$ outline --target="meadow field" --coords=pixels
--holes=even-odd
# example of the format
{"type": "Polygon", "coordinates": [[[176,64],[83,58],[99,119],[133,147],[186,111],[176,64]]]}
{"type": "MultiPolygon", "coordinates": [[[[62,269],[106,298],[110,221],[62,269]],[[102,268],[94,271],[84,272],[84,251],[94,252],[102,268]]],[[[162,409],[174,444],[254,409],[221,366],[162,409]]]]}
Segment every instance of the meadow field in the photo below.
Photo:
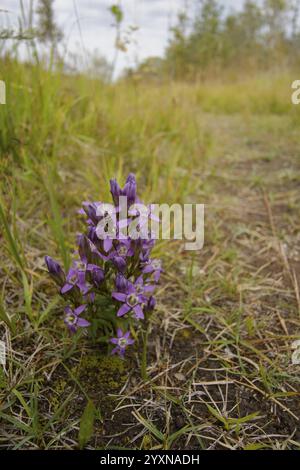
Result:
{"type": "Polygon", "coordinates": [[[1,184],[0,207],[0,338],[7,346],[7,365],[0,368],[0,449],[242,449],[300,449],[299,399],[299,367],[293,360],[293,343],[300,338],[300,191],[300,107],[291,104],[291,83],[298,78],[294,71],[284,70],[198,82],[122,80],[113,84],[104,84],[80,74],[67,75],[58,69],[2,59],[1,76],[7,87],[6,105],[0,105],[0,162],[1,184]],[[156,308],[148,328],[148,348],[141,357],[140,339],[125,359],[108,355],[103,345],[90,342],[85,334],[70,338],[63,322],[63,304],[46,270],[44,258],[48,254],[68,267],[76,236],[83,223],[77,212],[84,200],[109,201],[109,179],[115,177],[123,183],[128,172],[135,173],[142,198],[149,203],[205,203],[205,243],[202,251],[186,252],[181,241],[160,241],[155,247],[155,254],[163,260],[164,271],[160,281],[156,308]],[[141,360],[147,365],[141,377],[141,360]]]}

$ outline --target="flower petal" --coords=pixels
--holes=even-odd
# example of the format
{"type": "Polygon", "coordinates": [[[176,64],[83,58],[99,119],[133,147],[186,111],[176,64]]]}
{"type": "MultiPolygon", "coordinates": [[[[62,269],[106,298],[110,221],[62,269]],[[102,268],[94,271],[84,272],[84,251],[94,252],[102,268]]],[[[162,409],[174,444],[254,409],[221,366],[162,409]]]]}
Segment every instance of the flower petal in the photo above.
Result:
{"type": "Polygon", "coordinates": [[[113,243],[112,239],[108,238],[106,238],[103,242],[103,247],[106,252],[110,251],[110,250],[112,247],[113,243]]]}
{"type": "Polygon", "coordinates": [[[113,292],[112,295],[113,298],[121,302],[125,302],[126,300],[126,296],[127,298],[126,294],[118,292],[113,292]]]}
{"type": "Polygon", "coordinates": [[[68,283],[64,285],[61,290],[61,293],[64,294],[71,290],[74,286],[72,284],[68,284],[68,283]]]}
{"type": "Polygon", "coordinates": [[[156,286],[151,285],[147,285],[145,286],[144,287],[144,292],[147,292],[152,293],[154,291],[155,287],[156,286]]]}
{"type": "Polygon", "coordinates": [[[120,348],[119,346],[119,354],[121,358],[124,358],[125,350],[125,348],[120,348]]]}
{"type": "Polygon", "coordinates": [[[154,271],[154,269],[151,264],[147,265],[143,268],[143,273],[150,273],[154,271]]]}
{"type": "Polygon", "coordinates": [[[137,305],[136,305],[133,309],[135,313],[135,317],[138,319],[144,319],[144,314],[141,306],[139,304],[137,305]]]}
{"type": "Polygon", "coordinates": [[[128,304],[123,304],[117,313],[117,316],[120,317],[124,315],[130,311],[131,309],[132,308],[127,305],[128,304]]]}
{"type": "Polygon", "coordinates": [[[85,319],[81,318],[78,318],[77,322],[77,326],[82,327],[88,327],[90,324],[90,322],[85,319]]]}
{"type": "Polygon", "coordinates": [[[118,269],[118,270],[123,272],[125,270],[126,266],[126,261],[120,256],[114,256],[113,261],[116,266],[118,269]]]}
{"type": "Polygon", "coordinates": [[[87,305],[82,305],[78,307],[74,310],[74,313],[75,315],[79,315],[85,310],[86,306],[87,305]]]}
{"type": "MultiPolygon", "coordinates": [[[[123,336],[123,332],[121,328],[118,328],[117,331],[117,337],[120,338],[123,336]]],[[[126,336],[125,334],[124,336],[126,336]]]]}
{"type": "Polygon", "coordinates": [[[76,269],[72,268],[70,268],[68,273],[67,276],[67,280],[68,282],[71,278],[76,277],[77,277],[78,271],[76,269]]]}
{"type": "Polygon", "coordinates": [[[73,312],[70,306],[66,306],[64,310],[66,314],[72,314],[73,312]]]}

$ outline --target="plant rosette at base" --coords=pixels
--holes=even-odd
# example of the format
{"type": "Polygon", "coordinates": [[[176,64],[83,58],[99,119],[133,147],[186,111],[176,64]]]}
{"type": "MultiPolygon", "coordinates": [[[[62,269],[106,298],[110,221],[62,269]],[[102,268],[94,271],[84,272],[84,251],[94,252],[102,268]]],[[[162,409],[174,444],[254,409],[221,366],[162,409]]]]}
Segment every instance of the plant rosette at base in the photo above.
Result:
{"type": "MultiPolygon", "coordinates": [[[[114,178],[109,182],[114,206],[113,216],[116,228],[114,237],[105,235],[108,213],[101,208],[106,206],[100,202],[84,202],[79,213],[86,217],[86,232],[78,235],[78,247],[71,267],[66,273],[57,262],[46,255],[45,260],[49,274],[59,287],[61,295],[66,302],[64,322],[69,332],[73,335],[82,330],[88,330],[94,342],[106,342],[109,346],[112,353],[124,357],[127,348],[133,344],[139,330],[144,328],[155,307],[155,300],[153,293],[159,280],[162,269],[161,261],[157,259],[151,259],[151,253],[155,241],[149,237],[132,238],[128,235],[125,240],[121,234],[122,228],[136,222],[138,215],[137,211],[128,210],[126,218],[122,218],[118,199],[125,196],[129,207],[140,202],[137,196],[137,187],[135,178],[133,174],[128,175],[125,185],[122,189],[114,178]]],[[[148,218],[152,217],[149,208],[148,218]]],[[[145,222],[143,214],[143,227],[145,222]]]]}

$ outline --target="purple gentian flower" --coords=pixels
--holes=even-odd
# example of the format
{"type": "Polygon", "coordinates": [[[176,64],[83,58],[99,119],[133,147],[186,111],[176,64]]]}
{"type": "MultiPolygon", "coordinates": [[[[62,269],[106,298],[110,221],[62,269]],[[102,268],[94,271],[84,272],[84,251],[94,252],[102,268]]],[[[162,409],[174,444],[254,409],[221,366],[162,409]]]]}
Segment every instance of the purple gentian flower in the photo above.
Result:
{"type": "Polygon", "coordinates": [[[73,310],[72,311],[71,307],[66,307],[65,310],[65,317],[64,321],[71,333],[75,333],[76,332],[78,327],[87,327],[91,324],[86,320],[84,319],[79,317],[86,307],[86,305],[82,305],[73,310]]]}
{"type": "Polygon", "coordinates": [[[154,259],[147,262],[142,270],[143,273],[146,274],[152,274],[153,272],[153,276],[156,283],[159,280],[162,270],[163,272],[161,260],[157,259],[154,259]]]}
{"type": "Polygon", "coordinates": [[[143,307],[147,301],[147,299],[144,294],[144,287],[139,278],[134,284],[128,281],[127,286],[125,292],[113,292],[112,297],[116,300],[123,303],[123,304],[119,309],[116,316],[120,317],[132,311],[136,319],[144,319],[143,307]]]}
{"type": "Polygon", "coordinates": [[[88,265],[87,266],[87,271],[90,275],[91,280],[93,284],[97,287],[101,286],[100,285],[103,281],[105,276],[104,273],[103,269],[95,265],[90,264],[88,265]]]}
{"type": "Polygon", "coordinates": [[[97,238],[102,241],[104,251],[107,253],[112,249],[113,245],[113,241],[117,236],[116,228],[112,226],[109,230],[109,234],[107,227],[99,224],[96,228],[95,231],[97,238]]]}
{"type": "Polygon", "coordinates": [[[130,333],[128,330],[125,334],[121,329],[122,328],[118,328],[117,333],[117,338],[114,338],[110,339],[111,343],[116,345],[116,347],[112,350],[112,354],[118,354],[122,357],[124,357],[124,354],[127,346],[134,344],[134,340],[130,339],[130,333]]]}
{"type": "Polygon", "coordinates": [[[94,244],[86,235],[80,234],[78,237],[78,252],[82,261],[87,267],[89,264],[97,266],[103,262],[101,261],[107,259],[99,252],[94,244]]]}
{"type": "Polygon", "coordinates": [[[123,189],[121,189],[119,185],[115,179],[110,180],[110,184],[111,192],[115,206],[119,206],[119,197],[122,196],[126,196],[127,198],[127,202],[128,206],[131,206],[135,201],[136,203],[136,190],[137,192],[136,184],[136,180],[134,174],[130,173],[127,178],[126,181],[125,185],[123,189]]]}
{"type": "Polygon", "coordinates": [[[153,311],[156,305],[156,301],[154,297],[152,296],[151,296],[148,301],[147,306],[148,307],[146,307],[148,311],[153,311]]]}
{"type": "Polygon", "coordinates": [[[68,292],[76,286],[80,289],[81,292],[85,294],[89,289],[90,286],[86,283],[85,276],[86,267],[84,263],[75,262],[74,267],[70,268],[70,269],[66,277],[66,282],[63,286],[61,290],[61,294],[66,294],[68,292]]]}
{"type": "Polygon", "coordinates": [[[149,284],[145,284],[143,279],[143,275],[140,275],[136,280],[134,284],[136,292],[141,295],[144,294],[148,293],[152,293],[155,288],[155,286],[149,284]]]}
{"type": "Polygon", "coordinates": [[[129,206],[133,204],[136,200],[137,190],[136,180],[134,174],[130,173],[127,178],[126,181],[126,183],[123,190],[123,194],[121,195],[127,196],[127,202],[129,206]]]}
{"type": "Polygon", "coordinates": [[[110,258],[114,264],[120,272],[124,272],[126,268],[126,262],[124,258],[120,256],[119,256],[117,252],[113,252],[115,253],[112,253],[110,258]]]}
{"type": "Polygon", "coordinates": [[[58,285],[63,286],[66,280],[66,276],[61,267],[57,262],[50,257],[46,255],[45,260],[49,273],[54,280],[58,285]]]}
{"type": "Polygon", "coordinates": [[[134,254],[134,250],[132,246],[131,240],[126,239],[128,240],[125,240],[119,241],[117,246],[114,250],[114,251],[110,253],[109,257],[116,266],[117,267],[119,271],[123,272],[126,268],[126,258],[128,257],[132,257],[134,254]]]}
{"type": "Polygon", "coordinates": [[[98,260],[101,259],[100,254],[96,251],[92,251],[93,247],[89,239],[84,235],[79,236],[79,247],[78,249],[81,261],[76,261],[73,266],[69,271],[66,278],[66,281],[61,290],[61,293],[64,294],[68,292],[76,286],[80,289],[81,293],[85,295],[91,290],[92,286],[86,279],[88,273],[90,279],[97,288],[104,279],[104,271],[99,266],[88,262],[88,259],[94,259],[98,260]]]}
{"type": "Polygon", "coordinates": [[[88,217],[87,221],[88,225],[95,225],[99,222],[100,218],[97,214],[98,207],[102,204],[99,202],[89,202],[87,201],[83,203],[83,212],[81,210],[80,212],[88,216],[88,217]]]}
{"type": "Polygon", "coordinates": [[[119,273],[117,273],[115,280],[115,284],[118,292],[126,292],[128,284],[128,280],[125,278],[123,274],[119,273]]]}
{"type": "Polygon", "coordinates": [[[112,197],[114,202],[117,207],[119,203],[119,198],[121,194],[121,190],[122,191],[119,185],[116,180],[117,179],[111,179],[110,182],[110,188],[112,197]]]}
{"type": "Polygon", "coordinates": [[[155,242],[153,239],[138,239],[137,242],[140,249],[140,253],[139,257],[141,262],[145,263],[149,261],[150,254],[155,242]]]}
{"type": "Polygon", "coordinates": [[[103,245],[105,253],[111,250],[112,244],[112,240],[116,235],[116,231],[114,227],[112,237],[107,232],[107,227],[103,225],[99,224],[105,217],[110,216],[113,223],[115,219],[116,209],[112,207],[112,211],[111,213],[106,209],[107,205],[100,202],[86,202],[82,205],[84,206],[84,211],[89,217],[87,221],[89,229],[88,237],[95,245],[99,239],[103,241],[103,245]]]}
{"type": "Polygon", "coordinates": [[[118,246],[117,244],[116,250],[119,256],[124,257],[122,258],[130,257],[134,255],[134,250],[130,239],[125,240],[119,241],[118,246]]]}
{"type": "Polygon", "coordinates": [[[88,238],[93,244],[97,245],[97,241],[99,240],[96,233],[96,226],[89,226],[88,232],[87,236],[88,238]]]}

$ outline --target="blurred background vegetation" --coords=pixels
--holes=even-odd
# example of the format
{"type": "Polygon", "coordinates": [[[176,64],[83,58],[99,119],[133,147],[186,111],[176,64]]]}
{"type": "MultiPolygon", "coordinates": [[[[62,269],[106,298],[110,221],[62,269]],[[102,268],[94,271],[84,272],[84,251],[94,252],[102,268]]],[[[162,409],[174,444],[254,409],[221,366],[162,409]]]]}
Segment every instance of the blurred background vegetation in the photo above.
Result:
{"type": "Polygon", "coordinates": [[[299,0],[265,0],[258,2],[246,0],[242,9],[237,12],[226,10],[218,0],[195,0],[180,12],[170,34],[164,57],[151,57],[131,69],[124,70],[117,80],[113,80],[119,55],[126,53],[131,36],[123,31],[124,12],[119,4],[112,3],[109,9],[115,34],[115,52],[111,61],[87,51],[83,65],[75,54],[73,61],[67,60],[65,37],[57,23],[54,0],[30,0],[26,8],[21,0],[18,29],[3,28],[0,32],[0,78],[6,81],[7,104],[0,107],[0,171],[9,178],[2,178],[2,186],[11,188],[19,167],[28,169],[27,174],[40,185],[49,165],[57,178],[66,171],[84,172],[84,191],[98,191],[100,180],[104,187],[110,176],[129,170],[143,173],[145,192],[155,200],[168,194],[179,200],[194,189],[189,177],[175,167],[180,161],[186,172],[200,164],[212,145],[212,138],[201,123],[203,112],[222,114],[271,114],[289,116],[293,125],[299,125],[299,107],[291,105],[291,83],[297,78],[300,62],[300,41],[299,0]]]}
{"type": "MultiPolygon", "coordinates": [[[[224,8],[224,3],[219,0],[195,0],[186,3],[184,8],[179,12],[174,26],[170,27],[169,38],[164,57],[149,57],[134,68],[127,69],[122,77],[149,78],[157,77],[168,80],[202,80],[227,74],[249,75],[259,71],[278,70],[284,68],[294,68],[299,66],[300,54],[300,0],[246,0],[241,8],[236,11],[224,8]]],[[[51,52],[56,52],[57,62],[65,62],[64,37],[63,32],[56,22],[53,0],[30,1],[28,9],[20,2],[19,30],[6,29],[0,21],[1,59],[15,57],[20,43],[26,41],[32,45],[48,45],[51,52]]],[[[126,53],[128,45],[132,39],[130,35],[137,28],[133,26],[125,33],[121,30],[125,13],[119,4],[112,4],[110,9],[116,34],[115,41],[116,54],[111,63],[100,54],[87,53],[85,66],[97,76],[106,80],[110,78],[118,53],[126,53]]],[[[39,54],[45,53],[45,49],[39,47],[39,54]]],[[[3,9],[0,13],[0,17],[5,13],[3,9]]],[[[65,63],[65,70],[69,69],[65,63]]],[[[81,18],[77,17],[79,23],[81,18]]]]}
{"type": "MultiPolygon", "coordinates": [[[[131,69],[124,70],[118,80],[113,80],[119,55],[126,53],[131,34],[124,34],[122,27],[125,13],[120,5],[112,3],[109,9],[115,34],[115,54],[110,62],[102,56],[86,52],[83,67],[75,53],[73,64],[67,59],[64,33],[57,24],[53,0],[31,0],[25,8],[21,0],[18,30],[2,27],[0,47],[0,78],[6,81],[7,105],[0,108],[0,127],[1,171],[5,174],[15,174],[11,163],[29,168],[32,164],[31,175],[41,171],[40,165],[44,166],[50,162],[56,171],[70,159],[71,168],[80,162],[79,154],[87,155],[89,159],[98,151],[102,169],[91,172],[89,178],[97,188],[99,179],[105,180],[117,172],[121,174],[124,164],[127,169],[136,170],[142,161],[145,181],[152,181],[151,186],[157,197],[169,189],[167,185],[158,186],[159,178],[179,178],[175,164],[186,152],[190,155],[186,165],[190,169],[201,152],[205,153],[210,146],[210,138],[195,116],[201,111],[222,114],[242,113],[289,115],[296,126],[299,121],[298,106],[291,106],[291,83],[297,78],[300,62],[300,0],[265,0],[258,2],[247,0],[239,11],[225,10],[219,0],[195,0],[180,12],[175,25],[171,29],[164,57],[151,57],[131,69]]],[[[186,182],[182,180],[182,192],[186,182]]]]}
{"type": "Polygon", "coordinates": [[[259,3],[252,0],[246,0],[241,11],[225,13],[222,4],[217,0],[202,0],[197,2],[196,15],[191,19],[188,9],[178,15],[177,25],[171,29],[171,36],[164,59],[150,58],[140,65],[139,69],[140,73],[154,72],[173,79],[203,80],[209,77],[216,77],[228,72],[247,75],[272,69],[279,69],[299,66],[300,52],[299,0],[265,0],[259,3]]]}

